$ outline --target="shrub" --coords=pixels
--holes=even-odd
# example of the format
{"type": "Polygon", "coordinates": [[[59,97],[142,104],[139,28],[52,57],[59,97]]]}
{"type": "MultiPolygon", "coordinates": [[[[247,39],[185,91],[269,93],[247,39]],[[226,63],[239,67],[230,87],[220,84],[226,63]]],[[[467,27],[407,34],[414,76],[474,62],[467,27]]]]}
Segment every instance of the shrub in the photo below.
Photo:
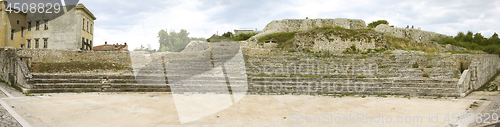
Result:
{"type": "Polygon", "coordinates": [[[249,39],[251,37],[256,35],[257,34],[259,33],[241,33],[239,34],[238,35],[231,38],[232,40],[237,41],[241,41],[249,39]]]}
{"type": "Polygon", "coordinates": [[[381,24],[387,24],[388,26],[389,22],[385,20],[379,20],[377,21],[373,21],[373,22],[368,24],[368,27],[373,28],[374,28],[381,24]]]}
{"type": "Polygon", "coordinates": [[[259,38],[258,39],[259,43],[261,43],[265,41],[266,40],[274,40],[279,45],[276,47],[283,48],[290,48],[292,47],[292,43],[294,39],[295,33],[298,33],[296,32],[281,32],[277,33],[269,34],[263,37],[259,38]]]}
{"type": "Polygon", "coordinates": [[[424,71],[423,76],[424,77],[429,77],[429,76],[426,71],[425,73],[424,71]]]}
{"type": "Polygon", "coordinates": [[[411,66],[414,68],[419,68],[418,63],[416,62],[411,66]]]}

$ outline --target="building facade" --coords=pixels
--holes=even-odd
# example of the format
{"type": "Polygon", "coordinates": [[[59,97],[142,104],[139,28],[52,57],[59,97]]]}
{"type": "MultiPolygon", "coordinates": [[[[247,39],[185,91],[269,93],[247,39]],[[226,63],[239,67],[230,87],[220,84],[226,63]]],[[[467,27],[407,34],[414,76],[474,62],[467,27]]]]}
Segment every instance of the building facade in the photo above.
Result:
{"type": "Polygon", "coordinates": [[[61,49],[74,50],[79,49],[92,50],[93,45],[94,23],[96,17],[82,4],[67,6],[63,6],[60,13],[55,14],[53,13],[22,13],[22,11],[19,13],[9,12],[10,8],[7,8],[8,4],[6,1],[0,1],[1,5],[0,12],[0,47],[28,48],[53,49],[61,49]],[[72,8],[68,10],[65,8],[72,8]]]}

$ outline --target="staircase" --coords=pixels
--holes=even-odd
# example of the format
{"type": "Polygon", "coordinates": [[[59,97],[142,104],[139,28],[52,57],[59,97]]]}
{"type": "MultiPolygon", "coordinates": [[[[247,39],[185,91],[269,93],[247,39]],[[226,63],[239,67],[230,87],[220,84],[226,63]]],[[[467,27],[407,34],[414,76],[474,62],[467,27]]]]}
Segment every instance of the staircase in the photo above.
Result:
{"type": "Polygon", "coordinates": [[[210,43],[210,48],[207,50],[195,52],[166,53],[155,59],[154,59],[142,68],[136,70],[137,73],[130,72],[125,74],[105,73],[97,73],[93,74],[85,73],[32,73],[33,78],[28,79],[28,88],[21,88],[26,93],[47,93],[70,92],[214,92],[219,93],[246,92],[247,86],[245,68],[244,62],[237,42],[221,42],[219,43],[210,43]]]}

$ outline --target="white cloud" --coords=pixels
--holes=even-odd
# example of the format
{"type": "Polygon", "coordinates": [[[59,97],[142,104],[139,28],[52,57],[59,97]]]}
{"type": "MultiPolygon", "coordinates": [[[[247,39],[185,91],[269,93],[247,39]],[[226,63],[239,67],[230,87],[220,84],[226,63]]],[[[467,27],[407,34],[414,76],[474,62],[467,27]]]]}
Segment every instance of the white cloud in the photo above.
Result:
{"type": "Polygon", "coordinates": [[[273,20],[300,18],[344,18],[363,19],[367,23],[382,19],[388,20],[390,24],[400,27],[411,25],[427,30],[454,36],[458,31],[466,31],[481,32],[484,36],[489,37],[500,28],[498,24],[500,16],[496,13],[500,11],[500,2],[496,1],[425,1],[402,1],[392,0],[378,1],[362,0],[358,1],[326,0],[317,0],[303,1],[299,0],[287,1],[269,1],[265,0],[245,1],[222,0],[218,1],[194,0],[170,0],[166,1],[160,0],[144,1],[122,0],[111,0],[107,1],[97,0],[82,1],[96,16],[95,44],[101,44],[105,41],[112,43],[121,43],[126,42],[130,45],[130,49],[149,44],[154,48],[158,48],[157,33],[160,29],[177,30],[186,29],[192,37],[209,37],[218,31],[219,34],[241,28],[255,28],[262,29],[273,20]]]}

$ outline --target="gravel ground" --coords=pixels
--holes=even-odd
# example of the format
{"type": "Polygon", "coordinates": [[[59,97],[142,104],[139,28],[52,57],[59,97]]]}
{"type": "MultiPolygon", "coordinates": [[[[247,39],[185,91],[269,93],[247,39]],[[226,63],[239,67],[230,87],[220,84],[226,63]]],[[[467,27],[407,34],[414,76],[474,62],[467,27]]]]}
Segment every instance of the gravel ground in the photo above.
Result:
{"type": "Polygon", "coordinates": [[[0,107],[0,127],[22,127],[6,110],[2,107],[0,107]]]}
{"type": "MultiPolygon", "coordinates": [[[[7,111],[7,110],[0,105],[0,127],[22,127],[7,111]]],[[[0,98],[7,98],[7,96],[1,92],[0,93],[0,98]]]]}

